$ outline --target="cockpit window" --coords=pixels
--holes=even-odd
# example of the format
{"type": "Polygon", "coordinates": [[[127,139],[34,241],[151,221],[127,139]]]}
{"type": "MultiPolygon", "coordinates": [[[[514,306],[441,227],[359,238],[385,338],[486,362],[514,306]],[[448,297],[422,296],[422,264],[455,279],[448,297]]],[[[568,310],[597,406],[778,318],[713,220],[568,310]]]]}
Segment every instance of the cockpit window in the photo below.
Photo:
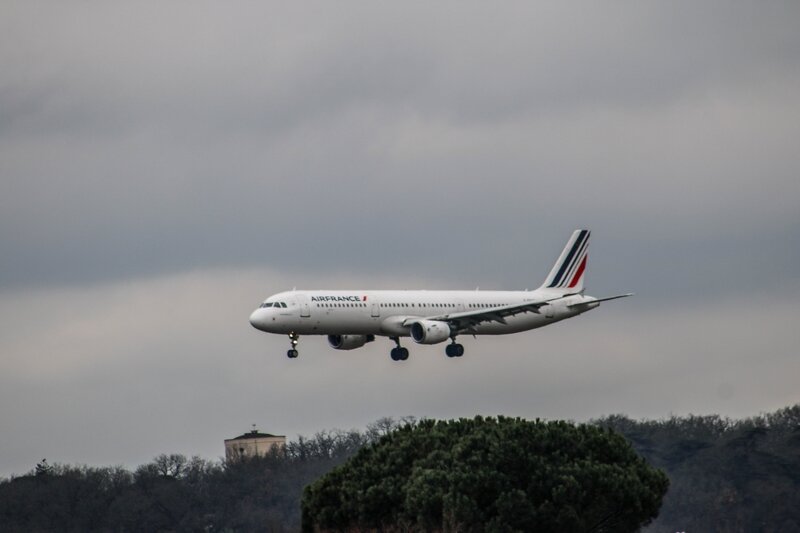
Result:
{"type": "Polygon", "coordinates": [[[284,302],[264,302],[258,307],[263,308],[287,308],[287,304],[284,302]]]}

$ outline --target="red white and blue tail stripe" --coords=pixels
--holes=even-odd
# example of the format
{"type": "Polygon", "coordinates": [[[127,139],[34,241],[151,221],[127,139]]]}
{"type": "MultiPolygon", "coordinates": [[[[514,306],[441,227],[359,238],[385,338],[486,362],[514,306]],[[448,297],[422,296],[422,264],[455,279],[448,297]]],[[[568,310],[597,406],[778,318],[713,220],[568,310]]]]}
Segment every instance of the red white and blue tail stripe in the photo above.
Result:
{"type": "Polygon", "coordinates": [[[588,246],[591,231],[585,229],[575,230],[541,288],[566,289],[570,292],[580,292],[583,288],[584,273],[586,268],[588,246]]]}

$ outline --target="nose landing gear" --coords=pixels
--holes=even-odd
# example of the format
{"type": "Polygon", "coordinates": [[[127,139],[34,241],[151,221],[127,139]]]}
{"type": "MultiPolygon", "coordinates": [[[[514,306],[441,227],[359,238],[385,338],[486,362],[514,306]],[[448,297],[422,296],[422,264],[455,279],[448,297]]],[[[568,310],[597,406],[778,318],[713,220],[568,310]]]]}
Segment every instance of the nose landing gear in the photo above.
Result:
{"type": "Polygon", "coordinates": [[[296,347],[299,341],[299,335],[293,332],[288,335],[290,339],[291,343],[291,349],[288,350],[287,355],[288,358],[298,358],[299,353],[296,347]]]}

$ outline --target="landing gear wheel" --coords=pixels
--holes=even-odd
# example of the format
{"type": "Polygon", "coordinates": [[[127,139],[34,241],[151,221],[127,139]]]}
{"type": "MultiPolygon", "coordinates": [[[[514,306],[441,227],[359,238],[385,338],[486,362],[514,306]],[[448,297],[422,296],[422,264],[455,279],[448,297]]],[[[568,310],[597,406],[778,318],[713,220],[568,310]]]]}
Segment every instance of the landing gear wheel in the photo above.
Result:
{"type": "Polygon", "coordinates": [[[463,356],[464,350],[463,345],[454,342],[454,343],[446,346],[446,355],[451,358],[455,357],[459,357],[463,356]]]}
{"type": "Polygon", "coordinates": [[[393,361],[400,361],[407,360],[409,356],[409,352],[408,349],[401,347],[399,337],[389,337],[396,343],[396,347],[391,350],[390,355],[393,361]]]}
{"type": "Polygon", "coordinates": [[[289,349],[287,353],[288,358],[297,358],[299,354],[297,349],[289,349]]]}
{"type": "Polygon", "coordinates": [[[390,355],[393,361],[403,361],[408,359],[409,353],[408,349],[399,346],[392,349],[390,355]]]}

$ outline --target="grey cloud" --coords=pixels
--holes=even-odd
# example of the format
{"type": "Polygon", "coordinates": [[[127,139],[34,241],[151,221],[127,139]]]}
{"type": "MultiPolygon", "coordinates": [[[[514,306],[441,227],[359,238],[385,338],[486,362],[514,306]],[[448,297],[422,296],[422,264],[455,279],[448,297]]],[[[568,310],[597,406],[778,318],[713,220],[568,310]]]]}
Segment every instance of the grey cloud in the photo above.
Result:
{"type": "MultiPolygon", "coordinates": [[[[75,6],[60,6],[61,13],[25,32],[9,31],[6,58],[10,79],[26,88],[52,86],[52,101],[79,105],[83,115],[104,122],[114,118],[158,122],[168,116],[194,128],[213,127],[218,132],[254,128],[262,134],[344,109],[374,104],[424,113],[455,122],[508,119],[533,111],[549,113],[609,105],[628,108],[679,101],[687,96],[760,80],[792,76],[798,62],[789,4],[779,9],[743,5],[687,11],[671,5],[630,6],[623,10],[586,6],[578,10],[567,6],[423,6],[343,9],[322,3],[314,6],[206,6],[205,10],[164,9],[156,18],[149,10],[130,9],[123,15],[114,7],[86,12],[75,6]],[[32,57],[22,60],[18,50],[32,57]]],[[[20,5],[16,20],[27,21],[33,15],[20,5]]]]}

